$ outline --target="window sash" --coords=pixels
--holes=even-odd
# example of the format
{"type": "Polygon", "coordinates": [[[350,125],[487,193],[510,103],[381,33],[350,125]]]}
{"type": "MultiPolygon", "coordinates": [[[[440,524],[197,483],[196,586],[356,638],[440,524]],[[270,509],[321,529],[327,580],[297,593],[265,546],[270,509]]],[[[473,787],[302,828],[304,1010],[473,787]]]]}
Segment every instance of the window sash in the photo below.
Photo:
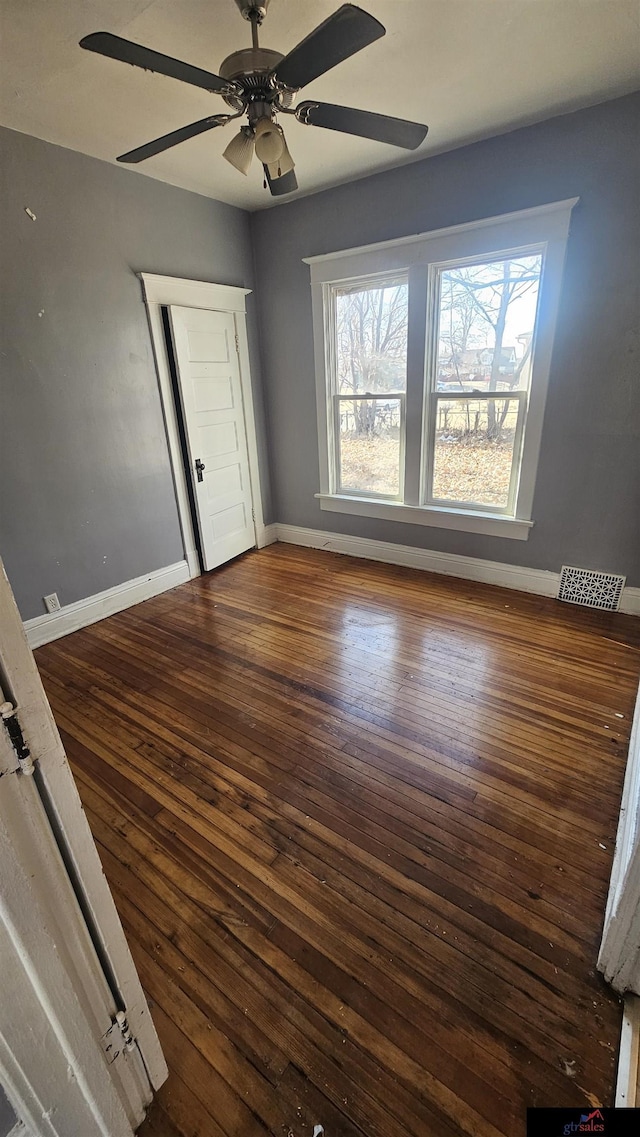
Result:
{"type": "Polygon", "coordinates": [[[516,511],[517,493],[520,474],[528,397],[528,391],[521,390],[510,392],[491,392],[476,394],[469,392],[448,393],[439,391],[431,391],[428,400],[428,424],[425,433],[425,478],[423,500],[424,505],[469,510],[481,513],[498,514],[514,518],[516,511]],[[442,401],[475,402],[479,403],[504,399],[517,402],[518,406],[507,503],[503,506],[497,506],[465,500],[436,497],[433,492],[433,479],[436,450],[436,433],[438,417],[438,404],[442,401]]]}
{"type": "Polygon", "coordinates": [[[420,459],[421,479],[420,503],[426,506],[466,510],[481,514],[499,515],[515,518],[518,514],[518,501],[524,457],[524,446],[531,389],[535,379],[538,323],[540,318],[540,301],[544,285],[548,245],[545,240],[526,243],[516,243],[510,248],[488,249],[482,254],[434,260],[428,267],[428,295],[424,318],[427,349],[424,384],[424,417],[420,459]],[[529,387],[525,389],[510,391],[448,392],[437,389],[437,384],[441,307],[442,277],[449,270],[536,255],[541,258],[537,300],[532,339],[529,387]],[[455,500],[434,496],[433,489],[438,404],[440,400],[480,401],[506,398],[518,400],[518,408],[507,502],[505,506],[496,506],[465,500],[455,500]]]}
{"type": "Polygon", "coordinates": [[[360,497],[386,501],[404,501],[405,452],[406,427],[406,399],[405,392],[388,392],[383,395],[361,394],[333,394],[333,420],[334,492],[347,494],[351,497],[360,497]],[[399,492],[395,495],[368,490],[358,490],[342,484],[341,463],[341,440],[340,429],[341,403],[355,401],[382,402],[398,402],[400,415],[399,438],[399,492]]]}
{"type": "MultiPolygon", "coordinates": [[[[347,394],[338,390],[338,342],[337,300],[340,295],[389,287],[407,286],[407,302],[409,307],[411,290],[409,270],[394,272],[373,272],[363,276],[337,282],[330,282],[324,285],[325,343],[328,389],[332,395],[347,394]]],[[[402,393],[406,394],[408,379],[408,356],[405,371],[405,385],[402,393]]],[[[364,393],[352,397],[378,397],[379,393],[374,393],[368,396],[364,393]]]]}

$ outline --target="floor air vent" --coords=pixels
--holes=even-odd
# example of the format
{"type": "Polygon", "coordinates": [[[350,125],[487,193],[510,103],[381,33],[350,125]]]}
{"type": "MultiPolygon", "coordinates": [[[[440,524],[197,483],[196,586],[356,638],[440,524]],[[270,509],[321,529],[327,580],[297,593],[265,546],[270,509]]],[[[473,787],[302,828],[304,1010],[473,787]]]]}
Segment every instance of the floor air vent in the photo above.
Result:
{"type": "Polygon", "coordinates": [[[598,609],[613,610],[618,609],[626,578],[621,575],[592,571],[563,565],[557,597],[561,600],[598,609]]]}

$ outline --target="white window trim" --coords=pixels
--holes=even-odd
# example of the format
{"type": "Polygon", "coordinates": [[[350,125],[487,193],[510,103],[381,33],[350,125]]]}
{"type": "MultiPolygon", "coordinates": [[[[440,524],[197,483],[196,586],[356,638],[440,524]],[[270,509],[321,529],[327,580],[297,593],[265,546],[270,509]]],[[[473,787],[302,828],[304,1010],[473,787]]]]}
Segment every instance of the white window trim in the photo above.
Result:
{"type": "MultiPolygon", "coordinates": [[[[320,475],[320,492],[316,495],[323,510],[526,540],[533,525],[532,510],[553,344],[560,299],[562,275],[571,213],[578,197],[525,210],[385,242],[303,259],[310,265],[312,296],[320,475]],[[407,480],[404,503],[335,492],[335,462],[330,389],[331,322],[327,297],[333,285],[392,272],[409,272],[410,324],[407,365],[409,374],[426,374],[426,336],[411,333],[411,306],[417,302],[426,313],[430,295],[429,283],[435,266],[452,260],[495,255],[532,246],[544,248],[544,264],[540,287],[535,353],[515,512],[514,516],[472,509],[420,504],[424,469],[413,485],[407,480]]],[[[425,383],[418,423],[410,407],[407,419],[407,446],[416,446],[424,435],[427,395],[425,383]]]]}
{"type": "Polygon", "coordinates": [[[534,522],[484,512],[435,506],[415,506],[400,502],[352,496],[345,494],[329,494],[317,493],[316,497],[322,510],[440,528],[444,528],[495,536],[504,536],[526,541],[534,522]]]}

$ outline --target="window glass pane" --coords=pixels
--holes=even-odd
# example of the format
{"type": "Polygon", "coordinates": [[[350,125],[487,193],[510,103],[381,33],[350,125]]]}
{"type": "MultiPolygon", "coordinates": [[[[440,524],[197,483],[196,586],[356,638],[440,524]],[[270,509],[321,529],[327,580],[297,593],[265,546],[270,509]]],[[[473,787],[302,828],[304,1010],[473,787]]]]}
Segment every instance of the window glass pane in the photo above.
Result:
{"type": "Polygon", "coordinates": [[[439,397],[436,403],[436,419],[432,497],[437,500],[484,505],[503,508],[507,507],[518,413],[518,399],[450,399],[439,397]]]}
{"type": "Polygon", "coordinates": [[[529,388],[534,332],[542,261],[541,253],[446,269],[440,273],[440,303],[438,337],[437,390],[497,391],[529,388]]]}
{"type": "Polygon", "coordinates": [[[401,406],[400,399],[359,400],[339,399],[339,415],[340,477],[342,489],[396,496],[400,493],[401,406]]]}
{"type": "Polygon", "coordinates": [[[334,293],[336,338],[336,391],[340,394],[377,394],[389,392],[404,392],[406,388],[408,301],[408,282],[406,277],[395,277],[387,280],[348,288],[337,288],[334,293]]]}

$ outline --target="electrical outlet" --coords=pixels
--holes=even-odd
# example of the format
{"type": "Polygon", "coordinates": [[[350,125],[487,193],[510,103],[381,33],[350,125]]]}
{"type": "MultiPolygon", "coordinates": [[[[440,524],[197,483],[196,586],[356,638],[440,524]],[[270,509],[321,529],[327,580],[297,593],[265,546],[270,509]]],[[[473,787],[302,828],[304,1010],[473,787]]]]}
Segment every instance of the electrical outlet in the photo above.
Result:
{"type": "Polygon", "coordinates": [[[53,593],[43,598],[46,608],[49,613],[54,613],[60,611],[61,607],[57,593],[53,593]]]}

